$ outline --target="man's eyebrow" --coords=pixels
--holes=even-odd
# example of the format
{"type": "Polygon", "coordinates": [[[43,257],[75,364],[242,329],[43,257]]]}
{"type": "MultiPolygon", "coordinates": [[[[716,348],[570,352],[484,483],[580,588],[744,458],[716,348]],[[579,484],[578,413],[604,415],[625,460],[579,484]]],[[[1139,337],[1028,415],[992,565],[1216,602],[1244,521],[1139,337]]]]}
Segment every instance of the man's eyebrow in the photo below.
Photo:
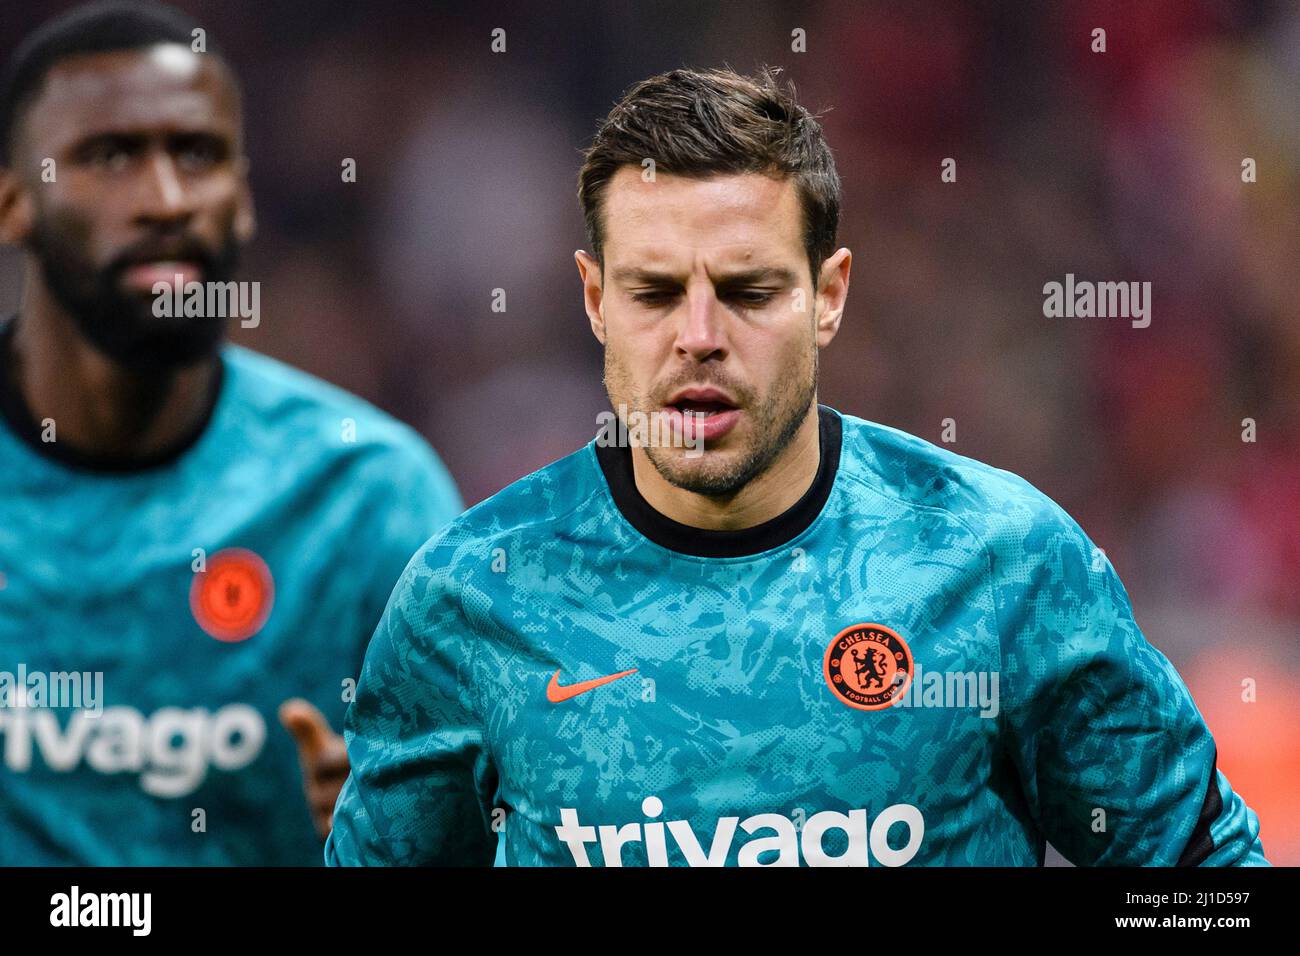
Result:
{"type": "Polygon", "coordinates": [[[674,282],[678,279],[672,274],[642,267],[624,266],[611,271],[611,277],[614,281],[622,283],[645,283],[650,284],[655,283],[674,282]]]}
{"type": "MultiPolygon", "coordinates": [[[[791,270],[780,267],[760,267],[752,269],[721,275],[717,281],[717,285],[732,286],[770,282],[791,284],[797,281],[797,275],[791,270]]],[[[625,266],[611,271],[611,279],[616,282],[630,284],[637,283],[652,284],[678,282],[677,275],[636,266],[625,266]]]]}
{"type": "Polygon", "coordinates": [[[207,139],[229,141],[233,139],[232,133],[224,129],[201,125],[159,129],[149,126],[138,126],[132,125],[94,128],[78,132],[69,142],[75,147],[91,144],[126,142],[136,144],[158,139],[170,142],[178,140],[207,139]]]}
{"type": "Polygon", "coordinates": [[[727,274],[720,278],[719,284],[728,286],[767,283],[791,284],[797,281],[797,276],[793,271],[780,267],[760,267],[753,269],[727,274]]]}
{"type": "Polygon", "coordinates": [[[147,141],[148,135],[132,130],[122,130],[108,129],[106,130],[95,130],[77,135],[69,144],[74,151],[81,151],[105,145],[123,145],[137,148],[147,141]]]}

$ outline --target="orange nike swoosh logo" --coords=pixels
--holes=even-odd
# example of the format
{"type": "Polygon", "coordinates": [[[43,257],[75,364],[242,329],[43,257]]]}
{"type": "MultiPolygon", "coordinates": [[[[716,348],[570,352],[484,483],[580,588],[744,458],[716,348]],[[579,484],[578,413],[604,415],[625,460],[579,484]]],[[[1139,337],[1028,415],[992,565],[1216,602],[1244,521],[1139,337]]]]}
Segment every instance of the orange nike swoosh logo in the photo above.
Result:
{"type": "Polygon", "coordinates": [[[559,679],[562,669],[558,669],[551,678],[546,690],[547,700],[552,703],[559,703],[577,696],[601,686],[635,673],[637,669],[633,668],[625,671],[610,675],[563,686],[559,685],[559,679]]]}

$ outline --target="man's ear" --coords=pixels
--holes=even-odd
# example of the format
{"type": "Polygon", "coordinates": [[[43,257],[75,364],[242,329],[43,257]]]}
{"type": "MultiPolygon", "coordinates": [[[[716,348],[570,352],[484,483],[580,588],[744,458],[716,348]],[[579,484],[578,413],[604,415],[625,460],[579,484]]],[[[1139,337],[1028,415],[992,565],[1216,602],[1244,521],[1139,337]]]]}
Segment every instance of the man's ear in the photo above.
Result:
{"type": "Polygon", "coordinates": [[[593,334],[603,346],[606,340],[605,325],[603,314],[603,288],[600,262],[583,250],[576,250],[575,258],[584,288],[584,306],[587,313],[593,334]]]}
{"type": "Polygon", "coordinates": [[[246,157],[241,157],[240,164],[240,176],[239,195],[237,201],[237,208],[234,224],[235,237],[242,245],[253,239],[257,230],[256,211],[251,188],[248,177],[249,163],[246,157]]]}
{"type": "Polygon", "coordinates": [[[29,190],[25,188],[17,174],[9,167],[0,167],[0,243],[22,245],[29,237],[34,227],[36,215],[34,200],[29,190]]]}
{"type": "Polygon", "coordinates": [[[851,268],[851,251],[842,247],[822,264],[816,294],[818,302],[816,329],[816,343],[819,348],[824,348],[832,341],[838,331],[846,302],[851,268]]]}

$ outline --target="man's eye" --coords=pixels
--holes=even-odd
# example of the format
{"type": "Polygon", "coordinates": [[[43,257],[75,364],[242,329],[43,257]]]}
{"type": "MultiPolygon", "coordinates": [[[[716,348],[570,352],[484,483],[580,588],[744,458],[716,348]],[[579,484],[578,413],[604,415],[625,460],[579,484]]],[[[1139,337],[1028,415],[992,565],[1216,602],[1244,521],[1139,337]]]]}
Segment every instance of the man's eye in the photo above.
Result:
{"type": "Polygon", "coordinates": [[[631,298],[638,303],[653,305],[659,305],[666,304],[673,296],[672,292],[665,290],[649,290],[651,291],[635,292],[631,293],[631,298]]]}
{"type": "Polygon", "coordinates": [[[190,170],[205,169],[217,164],[222,159],[222,150],[214,143],[200,140],[183,144],[176,152],[177,161],[183,167],[190,170]]]}
{"type": "Polygon", "coordinates": [[[120,172],[126,169],[132,158],[132,151],[122,144],[106,143],[91,147],[86,153],[84,157],[87,164],[102,170],[110,172],[120,172]]]}
{"type": "Polygon", "coordinates": [[[758,306],[768,304],[773,298],[775,293],[758,290],[741,290],[732,294],[732,299],[743,305],[750,306],[758,306]]]}

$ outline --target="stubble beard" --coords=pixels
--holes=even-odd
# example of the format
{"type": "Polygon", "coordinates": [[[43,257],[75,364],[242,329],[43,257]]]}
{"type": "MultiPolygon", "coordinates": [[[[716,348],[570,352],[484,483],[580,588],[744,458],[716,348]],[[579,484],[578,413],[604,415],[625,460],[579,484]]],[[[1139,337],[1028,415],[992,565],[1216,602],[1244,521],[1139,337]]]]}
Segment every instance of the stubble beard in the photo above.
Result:
{"type": "MultiPolygon", "coordinates": [[[[706,444],[703,455],[688,457],[684,448],[669,448],[651,444],[644,448],[647,458],[662,478],[676,487],[711,498],[724,499],[732,497],[767,470],[791,444],[816,397],[819,366],[817,345],[813,342],[797,361],[797,367],[782,375],[770,393],[761,402],[745,401],[748,391],[715,374],[702,373],[703,366],[692,376],[680,378],[683,384],[690,382],[712,384],[725,389],[745,404],[742,414],[748,421],[752,442],[740,453],[723,454],[710,451],[706,444]]],[[[648,402],[632,385],[625,366],[607,342],[605,350],[605,385],[612,404],[617,408],[620,403],[619,394],[628,396],[621,402],[629,409],[650,416],[660,413],[663,407],[648,402]]]]}

